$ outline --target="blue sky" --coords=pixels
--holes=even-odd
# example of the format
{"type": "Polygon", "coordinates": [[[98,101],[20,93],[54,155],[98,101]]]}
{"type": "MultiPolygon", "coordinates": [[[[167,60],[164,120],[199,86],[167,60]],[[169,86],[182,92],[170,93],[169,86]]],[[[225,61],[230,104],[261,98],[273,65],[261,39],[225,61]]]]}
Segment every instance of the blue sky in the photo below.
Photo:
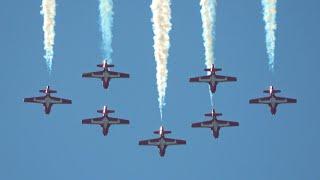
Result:
{"type": "Polygon", "coordinates": [[[264,23],[262,19],[262,9],[260,1],[218,1],[216,39],[216,64],[223,69],[222,74],[237,76],[239,82],[220,85],[214,97],[214,105],[217,111],[223,113],[222,119],[239,121],[240,127],[223,129],[219,140],[213,140],[210,130],[200,129],[191,129],[191,122],[204,120],[203,113],[209,112],[211,108],[207,85],[187,83],[189,77],[203,74],[204,56],[199,1],[172,1],[172,16],[171,47],[168,65],[169,73],[164,119],[161,123],[158,107],[153,50],[150,1],[114,1],[114,15],[113,61],[116,66],[114,70],[130,73],[131,79],[112,81],[108,91],[103,90],[99,81],[80,78],[82,72],[94,71],[101,58],[101,38],[98,21],[98,1],[57,1],[56,40],[52,75],[48,75],[43,54],[43,46],[42,17],[40,13],[40,1],[3,1],[0,10],[0,19],[2,23],[0,37],[0,48],[1,64],[0,79],[2,83],[1,97],[0,156],[0,179],[43,179],[52,180],[76,179],[81,180],[126,179],[217,179],[221,180],[244,179],[274,180],[283,179],[299,180],[304,179],[320,179],[320,174],[318,170],[320,145],[318,105],[320,87],[318,83],[319,71],[319,23],[320,13],[318,9],[320,2],[313,0],[304,2],[293,0],[289,2],[279,0],[277,18],[278,24],[275,61],[276,65],[274,74],[268,70],[264,39],[264,23]],[[154,137],[152,132],[162,124],[174,132],[169,136],[188,140],[186,146],[169,147],[165,158],[160,158],[156,148],[137,146],[139,140],[154,137]],[[22,103],[24,97],[38,95],[37,91],[48,84],[58,91],[58,96],[73,99],[73,104],[69,106],[55,106],[49,116],[44,115],[41,106],[22,103]],[[276,116],[272,116],[266,106],[248,105],[248,99],[262,96],[262,90],[271,84],[282,90],[282,95],[299,99],[297,105],[281,105],[276,116]],[[100,127],[81,125],[81,119],[100,116],[95,111],[105,105],[116,110],[115,117],[130,119],[131,125],[111,127],[109,136],[103,138],[100,127]]]}

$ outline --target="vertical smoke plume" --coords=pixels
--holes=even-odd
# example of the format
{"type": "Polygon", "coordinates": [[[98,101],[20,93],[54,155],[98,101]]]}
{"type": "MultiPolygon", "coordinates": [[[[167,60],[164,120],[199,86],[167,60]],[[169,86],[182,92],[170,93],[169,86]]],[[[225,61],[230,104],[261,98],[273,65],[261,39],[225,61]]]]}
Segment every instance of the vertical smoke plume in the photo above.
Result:
{"type": "Polygon", "coordinates": [[[43,15],[44,19],[43,25],[44,37],[44,47],[45,53],[44,57],[46,61],[46,62],[49,72],[51,72],[52,68],[52,61],[54,53],[53,47],[54,45],[55,32],[54,30],[55,24],[56,8],[56,4],[55,0],[43,0],[42,3],[41,8],[42,6],[41,14],[43,15]]]}
{"type": "Polygon", "coordinates": [[[203,36],[205,52],[205,64],[207,68],[211,68],[211,67],[214,62],[214,49],[215,33],[214,29],[216,16],[216,0],[200,0],[202,24],[203,32],[202,36],[203,36]]]}
{"type": "Polygon", "coordinates": [[[167,84],[167,80],[168,72],[167,67],[168,53],[170,45],[170,40],[169,33],[171,29],[172,25],[170,21],[171,17],[171,11],[170,7],[171,3],[170,0],[152,0],[152,3],[150,7],[152,11],[153,15],[152,20],[153,24],[154,40],[154,53],[156,64],[156,71],[157,85],[159,97],[158,97],[160,113],[162,120],[162,110],[165,104],[165,96],[167,84]]]}
{"type": "Polygon", "coordinates": [[[276,6],[277,0],[262,0],[263,10],[263,18],[265,22],[266,39],[267,55],[268,53],[269,63],[269,67],[273,72],[274,68],[275,44],[276,39],[275,35],[275,31],[277,27],[276,20],[276,11],[277,13],[276,6]]]}
{"type": "Polygon", "coordinates": [[[112,39],[113,15],[113,1],[111,0],[100,0],[99,8],[100,16],[100,28],[102,35],[102,44],[103,58],[108,60],[108,63],[111,63],[111,55],[113,51],[112,46],[112,39]]]}
{"type": "MultiPolygon", "coordinates": [[[[205,52],[205,64],[207,68],[211,68],[212,64],[216,63],[215,62],[214,56],[215,30],[216,10],[216,4],[217,4],[216,0],[202,0],[200,1],[201,11],[201,15],[203,32],[202,36],[203,36],[205,52]]],[[[209,91],[211,103],[212,107],[213,105],[212,94],[209,86],[209,91]]],[[[210,72],[207,73],[210,74],[210,72]]]]}

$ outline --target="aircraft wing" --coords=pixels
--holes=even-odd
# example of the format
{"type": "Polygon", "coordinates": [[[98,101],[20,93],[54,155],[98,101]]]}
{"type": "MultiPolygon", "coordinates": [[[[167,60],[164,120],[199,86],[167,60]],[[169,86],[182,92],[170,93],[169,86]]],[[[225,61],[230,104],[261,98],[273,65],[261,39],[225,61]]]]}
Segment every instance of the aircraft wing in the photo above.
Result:
{"type": "Polygon", "coordinates": [[[24,102],[33,103],[43,103],[40,101],[42,101],[46,98],[43,96],[39,97],[34,97],[28,98],[24,98],[24,102]]]}
{"type": "Polygon", "coordinates": [[[116,76],[120,78],[129,78],[129,74],[125,73],[117,72],[110,71],[109,73],[114,76],[116,76]]]}
{"type": "Polygon", "coordinates": [[[226,81],[237,81],[237,78],[236,77],[224,76],[220,75],[216,75],[216,78],[219,79],[224,79],[226,81]]]}
{"type": "Polygon", "coordinates": [[[252,99],[248,102],[251,104],[269,104],[270,102],[270,98],[268,97],[265,97],[261,98],[252,99]]]}
{"type": "Polygon", "coordinates": [[[198,127],[207,128],[211,128],[212,121],[210,120],[211,121],[206,121],[194,123],[193,122],[192,127],[198,127]]]}
{"type": "Polygon", "coordinates": [[[175,139],[168,138],[164,138],[166,143],[166,145],[181,145],[186,144],[186,141],[185,140],[175,139]]]}
{"type": "Polygon", "coordinates": [[[101,78],[102,74],[103,76],[103,71],[98,71],[96,72],[92,72],[84,73],[83,72],[82,77],[91,78],[101,78]]]}
{"type": "Polygon", "coordinates": [[[228,121],[221,120],[217,120],[219,124],[219,127],[226,127],[239,126],[239,123],[238,122],[228,121]]]}
{"type": "Polygon", "coordinates": [[[56,97],[51,97],[51,99],[55,101],[51,102],[54,104],[70,104],[73,102],[71,100],[67,99],[60,98],[56,97]]]}
{"type": "Polygon", "coordinates": [[[101,121],[101,118],[88,118],[90,119],[86,119],[82,120],[82,124],[99,124],[99,121],[101,121]]]}
{"type": "Polygon", "coordinates": [[[277,97],[275,98],[279,101],[283,101],[280,103],[295,103],[298,101],[296,99],[281,97],[277,97]]]}
{"type": "Polygon", "coordinates": [[[109,116],[110,122],[110,124],[129,124],[129,120],[122,119],[118,118],[110,118],[109,116]]]}
{"type": "Polygon", "coordinates": [[[194,77],[189,79],[189,82],[204,82],[202,81],[208,82],[210,78],[210,76],[200,76],[198,77],[194,77]]]}
{"type": "Polygon", "coordinates": [[[149,145],[158,146],[160,141],[160,138],[155,138],[157,139],[151,139],[139,141],[139,145],[149,145]]]}

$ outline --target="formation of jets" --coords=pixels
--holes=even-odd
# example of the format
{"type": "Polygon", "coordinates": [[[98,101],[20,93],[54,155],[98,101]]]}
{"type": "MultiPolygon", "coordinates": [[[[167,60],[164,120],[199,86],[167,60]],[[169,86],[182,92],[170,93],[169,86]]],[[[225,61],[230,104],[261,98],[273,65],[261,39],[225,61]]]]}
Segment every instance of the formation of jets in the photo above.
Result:
{"type": "MultiPolygon", "coordinates": [[[[234,127],[239,126],[239,122],[223,120],[219,120],[218,117],[223,115],[220,113],[216,113],[214,108],[210,113],[206,113],[204,117],[209,117],[212,119],[200,122],[192,123],[191,128],[210,128],[215,139],[219,138],[221,128],[228,127],[234,127]]],[[[163,126],[160,126],[160,130],[154,131],[154,134],[159,134],[158,138],[143,140],[139,141],[139,145],[146,145],[155,146],[159,149],[159,153],[162,158],[165,155],[167,147],[171,145],[186,145],[186,140],[168,138],[164,135],[172,133],[171,131],[165,130],[163,126]]],[[[129,120],[111,117],[108,115],[116,111],[111,110],[104,106],[102,110],[96,110],[103,115],[101,117],[91,118],[82,120],[82,124],[101,125],[103,135],[107,136],[111,125],[121,125],[130,124],[129,120]]],[[[38,103],[43,105],[44,107],[45,114],[50,114],[51,110],[53,104],[72,104],[71,100],[52,96],[53,93],[57,93],[57,91],[52,89],[48,86],[39,92],[46,94],[44,96],[24,98],[24,102],[31,103],[38,103]]],[[[272,114],[275,115],[277,111],[277,107],[279,104],[296,103],[297,99],[276,96],[275,94],[281,92],[280,90],[276,90],[273,86],[269,86],[269,90],[262,91],[269,94],[269,96],[250,100],[249,104],[265,104],[269,106],[272,114]]],[[[91,72],[82,74],[82,77],[87,78],[96,78],[102,81],[104,89],[108,89],[110,80],[113,78],[128,78],[131,76],[126,73],[110,71],[109,67],[114,67],[114,65],[108,64],[106,60],[96,66],[103,68],[101,71],[91,72]]],[[[215,73],[223,69],[216,68],[213,64],[210,69],[203,69],[209,72],[208,75],[204,76],[190,78],[189,82],[199,82],[208,83],[212,93],[216,93],[217,84],[223,82],[228,82],[237,81],[237,77],[218,75],[215,73]]]]}

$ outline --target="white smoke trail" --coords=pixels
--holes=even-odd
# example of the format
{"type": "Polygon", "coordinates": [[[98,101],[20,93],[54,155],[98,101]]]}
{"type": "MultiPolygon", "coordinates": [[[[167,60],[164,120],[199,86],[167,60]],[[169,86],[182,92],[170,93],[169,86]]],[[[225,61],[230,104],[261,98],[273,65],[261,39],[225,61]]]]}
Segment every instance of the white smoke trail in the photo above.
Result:
{"type": "Polygon", "coordinates": [[[274,68],[274,64],[275,48],[275,43],[276,39],[275,35],[275,31],[277,27],[276,20],[276,12],[277,14],[276,6],[277,0],[262,0],[263,10],[263,18],[265,22],[266,39],[267,55],[268,53],[269,63],[269,67],[273,72],[274,68]]]}
{"type": "Polygon", "coordinates": [[[217,4],[216,0],[202,0],[200,1],[201,11],[201,15],[203,32],[202,36],[203,36],[205,51],[205,64],[207,68],[211,68],[212,64],[214,64],[215,59],[214,58],[214,50],[215,32],[214,28],[215,30],[216,11],[216,4],[217,4]]]}
{"type": "Polygon", "coordinates": [[[213,102],[213,94],[210,89],[210,87],[209,87],[210,101],[212,109],[214,105],[213,102]]]}
{"type": "Polygon", "coordinates": [[[46,63],[49,71],[50,73],[52,69],[52,61],[54,53],[53,46],[54,46],[55,30],[54,31],[55,24],[56,8],[56,4],[55,0],[42,0],[42,6],[41,4],[42,9],[40,13],[43,15],[44,19],[43,25],[44,37],[44,47],[45,53],[44,58],[46,59],[46,63]]]}
{"type": "MultiPolygon", "coordinates": [[[[213,66],[211,65],[215,63],[214,51],[215,35],[215,29],[216,11],[216,7],[217,3],[216,0],[202,0],[200,1],[201,11],[201,15],[203,32],[202,34],[204,43],[205,53],[205,64],[207,68],[211,68],[213,66]]],[[[209,86],[209,90],[211,106],[213,107],[213,96],[209,86]]],[[[207,73],[210,74],[210,72],[207,73]]]]}
{"type": "Polygon", "coordinates": [[[169,53],[168,53],[170,45],[170,40],[169,33],[171,29],[172,25],[170,21],[171,17],[171,11],[170,7],[171,3],[170,0],[152,0],[152,3],[150,7],[152,11],[153,15],[152,20],[153,24],[154,40],[154,54],[156,63],[156,67],[157,73],[156,73],[158,93],[159,95],[158,99],[161,119],[162,119],[162,110],[165,104],[165,96],[167,84],[167,75],[168,77],[167,62],[169,53]]]}
{"type": "Polygon", "coordinates": [[[103,59],[107,59],[108,63],[111,63],[111,55],[113,51],[112,46],[112,36],[113,18],[113,1],[111,0],[100,0],[99,8],[100,16],[100,28],[102,35],[102,43],[103,59]]]}

